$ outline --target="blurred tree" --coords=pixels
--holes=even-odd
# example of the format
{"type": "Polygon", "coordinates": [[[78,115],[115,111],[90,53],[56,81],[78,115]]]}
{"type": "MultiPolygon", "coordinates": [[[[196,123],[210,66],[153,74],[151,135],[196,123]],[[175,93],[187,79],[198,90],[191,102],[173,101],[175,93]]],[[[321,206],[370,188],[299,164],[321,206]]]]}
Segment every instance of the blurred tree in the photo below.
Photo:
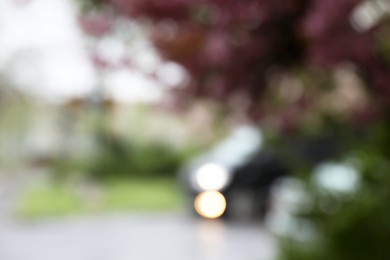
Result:
{"type": "MultiPolygon", "coordinates": [[[[269,114],[266,95],[268,91],[266,87],[273,86],[272,79],[284,76],[293,77],[301,83],[303,78],[297,78],[298,72],[309,72],[318,78],[308,84],[320,87],[324,85],[320,78],[324,79],[332,77],[331,73],[342,65],[350,64],[360,77],[381,98],[374,103],[379,106],[389,103],[390,95],[388,66],[379,52],[377,46],[377,39],[381,34],[382,24],[377,24],[363,30],[359,29],[365,18],[355,14],[363,1],[359,0],[334,1],[316,0],[282,0],[275,2],[258,0],[238,1],[217,0],[213,1],[197,1],[183,0],[167,1],[155,0],[147,1],[102,0],[98,1],[81,1],[86,6],[109,6],[104,13],[107,21],[96,15],[85,15],[83,21],[89,21],[86,28],[93,33],[108,30],[115,10],[120,14],[142,21],[151,21],[151,38],[163,57],[178,63],[188,71],[192,80],[186,83],[186,88],[178,89],[177,103],[186,104],[195,97],[207,97],[223,103],[226,107],[234,109],[245,106],[247,111],[257,120],[269,114]]],[[[287,128],[297,120],[303,110],[310,109],[310,104],[317,103],[316,96],[308,96],[304,91],[283,113],[283,124],[287,128]]],[[[294,88],[290,83],[284,88],[294,88]]]]}

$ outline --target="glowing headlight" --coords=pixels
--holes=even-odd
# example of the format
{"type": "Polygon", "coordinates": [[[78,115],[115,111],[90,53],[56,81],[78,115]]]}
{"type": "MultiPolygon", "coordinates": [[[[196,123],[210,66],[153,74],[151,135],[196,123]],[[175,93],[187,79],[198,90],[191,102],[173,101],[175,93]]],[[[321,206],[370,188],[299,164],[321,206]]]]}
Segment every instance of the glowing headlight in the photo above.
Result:
{"type": "Polygon", "coordinates": [[[225,198],[221,193],[214,191],[206,191],[208,192],[203,192],[198,195],[195,199],[194,206],[197,213],[201,216],[207,218],[217,218],[223,215],[226,209],[226,202],[225,198]]]}
{"type": "Polygon", "coordinates": [[[197,184],[201,189],[206,190],[220,190],[224,188],[228,183],[229,179],[229,175],[228,170],[224,167],[218,164],[213,163],[209,163],[202,166],[196,171],[195,175],[195,179],[197,184]]]}

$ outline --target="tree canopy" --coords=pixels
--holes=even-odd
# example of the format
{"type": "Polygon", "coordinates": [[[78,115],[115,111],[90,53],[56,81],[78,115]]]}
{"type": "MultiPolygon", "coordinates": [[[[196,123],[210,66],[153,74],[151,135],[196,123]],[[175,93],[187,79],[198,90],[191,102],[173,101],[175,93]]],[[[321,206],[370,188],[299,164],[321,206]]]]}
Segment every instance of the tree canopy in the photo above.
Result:
{"type": "MultiPolygon", "coordinates": [[[[182,65],[190,75],[191,80],[187,82],[185,87],[178,90],[178,101],[184,103],[195,98],[210,98],[229,107],[246,106],[247,112],[258,119],[275,112],[274,97],[269,97],[269,92],[275,92],[275,85],[283,85],[281,90],[288,94],[297,89],[292,82],[311,88],[326,89],[334,84],[334,72],[347,66],[352,74],[357,76],[360,86],[367,86],[368,91],[375,97],[375,102],[367,102],[356,106],[354,113],[362,117],[370,117],[377,106],[385,110],[390,100],[390,74],[386,33],[389,29],[378,6],[380,1],[344,0],[279,0],[275,1],[255,0],[238,1],[230,0],[197,1],[193,0],[145,0],[91,0],[84,3],[110,9],[111,14],[125,16],[150,25],[152,41],[164,58],[182,65]],[[367,26],[367,20],[379,20],[367,26]],[[284,85],[286,77],[290,83],[284,85]]],[[[295,117],[300,117],[319,103],[324,103],[322,95],[305,91],[290,103],[279,116],[287,127],[291,127],[292,121],[301,121],[295,117]]],[[[107,25],[100,19],[96,19],[95,27],[99,30],[107,25]]],[[[280,107],[275,111],[282,111],[280,107]]]]}

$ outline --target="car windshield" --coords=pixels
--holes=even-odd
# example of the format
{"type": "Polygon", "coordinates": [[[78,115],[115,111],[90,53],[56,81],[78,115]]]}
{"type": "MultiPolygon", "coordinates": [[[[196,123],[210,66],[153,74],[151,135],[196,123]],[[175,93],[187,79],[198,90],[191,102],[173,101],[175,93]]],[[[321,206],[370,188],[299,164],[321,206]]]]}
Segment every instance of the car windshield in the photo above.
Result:
{"type": "Polygon", "coordinates": [[[253,126],[241,126],[233,131],[231,135],[216,147],[211,153],[214,158],[228,166],[236,166],[241,163],[245,159],[251,155],[255,152],[261,149],[263,141],[261,131],[257,128],[253,126]]]}

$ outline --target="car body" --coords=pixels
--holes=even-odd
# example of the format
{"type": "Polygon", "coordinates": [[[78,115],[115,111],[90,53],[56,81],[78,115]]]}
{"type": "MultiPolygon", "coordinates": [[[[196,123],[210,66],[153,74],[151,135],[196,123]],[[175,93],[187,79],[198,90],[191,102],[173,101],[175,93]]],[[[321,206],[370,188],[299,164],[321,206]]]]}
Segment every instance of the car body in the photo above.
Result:
{"type": "Polygon", "coordinates": [[[263,216],[267,209],[270,188],[277,179],[287,174],[287,169],[276,155],[270,151],[265,149],[261,132],[258,127],[247,125],[235,129],[231,135],[209,151],[196,157],[187,164],[181,172],[180,177],[186,194],[190,201],[191,208],[199,215],[203,217],[210,218],[226,217],[232,219],[249,219],[263,216]]]}

